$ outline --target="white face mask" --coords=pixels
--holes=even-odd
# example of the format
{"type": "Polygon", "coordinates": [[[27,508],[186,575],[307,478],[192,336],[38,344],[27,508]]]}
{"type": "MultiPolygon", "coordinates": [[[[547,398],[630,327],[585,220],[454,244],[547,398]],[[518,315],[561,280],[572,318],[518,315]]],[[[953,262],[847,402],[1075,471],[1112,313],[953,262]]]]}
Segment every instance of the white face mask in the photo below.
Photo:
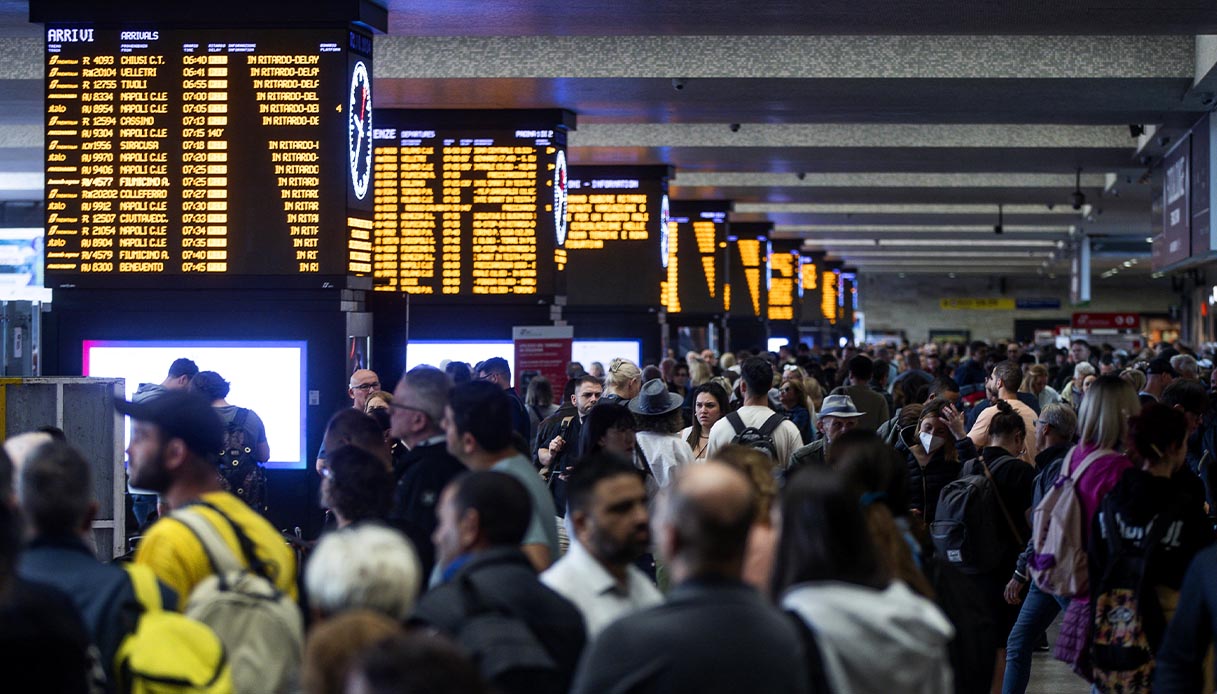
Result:
{"type": "Polygon", "coordinates": [[[919,436],[921,443],[927,454],[931,454],[945,443],[944,438],[927,432],[921,432],[919,436]]]}

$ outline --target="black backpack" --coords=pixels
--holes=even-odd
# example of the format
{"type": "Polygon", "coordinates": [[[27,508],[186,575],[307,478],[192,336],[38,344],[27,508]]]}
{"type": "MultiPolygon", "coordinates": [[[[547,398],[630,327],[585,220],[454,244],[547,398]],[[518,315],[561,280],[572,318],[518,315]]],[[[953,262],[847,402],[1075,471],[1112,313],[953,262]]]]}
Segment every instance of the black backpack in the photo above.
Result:
{"type": "Polygon", "coordinates": [[[771,460],[778,461],[777,447],[773,435],[777,429],[786,418],[780,413],[773,413],[759,428],[746,426],[738,412],[731,412],[726,417],[736,434],[730,443],[749,447],[764,452],[771,460]]]}
{"type": "Polygon", "coordinates": [[[220,452],[218,466],[224,489],[240,498],[249,506],[260,513],[265,514],[267,510],[266,501],[266,476],[264,467],[256,460],[253,450],[256,443],[247,441],[248,431],[243,427],[251,411],[245,408],[238,408],[237,413],[226,428],[224,449],[220,452]]]}
{"type": "Polygon", "coordinates": [[[482,598],[469,575],[465,574],[457,579],[457,587],[466,615],[456,635],[456,642],[465,649],[485,680],[503,694],[561,694],[566,691],[567,679],[556,661],[530,627],[523,619],[508,609],[491,604],[482,598]]]}
{"type": "MultiPolygon", "coordinates": [[[[988,465],[981,459],[976,459],[971,469],[979,468],[979,474],[966,468],[960,478],[949,483],[941,490],[934,518],[929,527],[931,538],[937,551],[948,563],[964,573],[975,574],[985,573],[998,568],[1011,542],[1017,547],[1023,547],[1025,542],[1018,532],[1017,527],[1004,502],[988,465]]],[[[1021,462],[1016,458],[1007,456],[994,461],[994,466],[1012,461],[1021,462]]]]}
{"type": "Polygon", "coordinates": [[[1114,502],[1109,495],[1100,505],[1099,519],[1102,536],[1093,538],[1093,543],[1105,542],[1108,550],[1108,561],[1097,584],[1091,584],[1091,610],[1092,638],[1090,654],[1095,683],[1105,692],[1147,692],[1152,682],[1155,662],[1154,655],[1161,643],[1166,627],[1166,619],[1153,586],[1146,583],[1146,568],[1153,550],[1164,538],[1176,519],[1172,513],[1162,513],[1153,518],[1141,540],[1125,543],[1120,532],[1114,502]]]}

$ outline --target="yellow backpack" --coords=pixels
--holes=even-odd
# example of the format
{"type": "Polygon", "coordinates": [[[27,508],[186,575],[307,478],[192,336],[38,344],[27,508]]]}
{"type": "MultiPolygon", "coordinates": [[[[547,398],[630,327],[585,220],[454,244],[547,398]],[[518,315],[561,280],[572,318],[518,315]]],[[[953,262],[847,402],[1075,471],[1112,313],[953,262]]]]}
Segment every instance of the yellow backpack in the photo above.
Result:
{"type": "Polygon", "coordinates": [[[163,609],[159,587],[154,573],[146,566],[128,564],[124,566],[127,571],[142,612],[134,629],[121,643],[116,653],[114,668],[117,692],[121,694],[232,694],[233,688],[230,669],[222,643],[209,627],[183,615],[163,609]]]}

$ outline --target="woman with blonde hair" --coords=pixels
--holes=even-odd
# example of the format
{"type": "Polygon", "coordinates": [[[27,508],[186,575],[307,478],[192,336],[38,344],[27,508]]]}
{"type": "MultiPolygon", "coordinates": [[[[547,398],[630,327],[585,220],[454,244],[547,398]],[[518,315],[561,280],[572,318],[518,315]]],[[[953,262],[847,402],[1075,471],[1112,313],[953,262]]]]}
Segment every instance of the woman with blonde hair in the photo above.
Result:
{"type": "MultiPolygon", "coordinates": [[[[1141,408],[1137,394],[1129,383],[1117,376],[1107,375],[1096,378],[1081,404],[1079,415],[1079,442],[1063,460],[1060,475],[1072,477],[1082,513],[1082,547],[1088,547],[1093,522],[1100,503],[1133,464],[1121,451],[1128,435],[1130,418],[1139,414],[1141,408]]],[[[1087,587],[1071,598],[1056,645],[1055,654],[1057,658],[1076,666],[1090,642],[1090,595],[1087,587]]],[[[1031,569],[1044,568],[1035,566],[1038,557],[1032,556],[1031,569]]]]}
{"type": "Polygon", "coordinates": [[[604,394],[600,397],[600,402],[609,403],[626,404],[639,394],[642,384],[642,373],[640,368],[632,361],[622,358],[616,358],[611,361],[606,372],[604,394]]]}

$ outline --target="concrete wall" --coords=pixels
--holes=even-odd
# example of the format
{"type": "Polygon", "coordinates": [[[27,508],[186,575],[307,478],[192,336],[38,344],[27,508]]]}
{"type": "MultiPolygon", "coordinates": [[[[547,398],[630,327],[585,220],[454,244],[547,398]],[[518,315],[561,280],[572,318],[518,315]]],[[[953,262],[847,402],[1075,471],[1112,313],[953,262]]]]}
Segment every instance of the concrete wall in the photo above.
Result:
{"type": "MultiPolygon", "coordinates": [[[[992,341],[1011,338],[1015,320],[1036,319],[1058,319],[1067,324],[1074,309],[1070,305],[1067,278],[1024,276],[1006,278],[1004,293],[998,276],[976,275],[960,275],[954,280],[942,275],[909,274],[902,278],[897,274],[869,274],[859,272],[859,303],[865,315],[867,332],[904,330],[911,341],[926,341],[930,330],[970,330],[972,338],[992,341]],[[1060,300],[1062,309],[1045,311],[943,310],[939,304],[943,298],[1043,298],[1060,300]]],[[[1182,300],[1171,291],[1169,278],[1153,280],[1143,276],[1117,276],[1107,280],[1095,278],[1092,285],[1092,302],[1084,310],[1098,312],[1132,311],[1140,313],[1165,314],[1169,306],[1182,300]]]]}

